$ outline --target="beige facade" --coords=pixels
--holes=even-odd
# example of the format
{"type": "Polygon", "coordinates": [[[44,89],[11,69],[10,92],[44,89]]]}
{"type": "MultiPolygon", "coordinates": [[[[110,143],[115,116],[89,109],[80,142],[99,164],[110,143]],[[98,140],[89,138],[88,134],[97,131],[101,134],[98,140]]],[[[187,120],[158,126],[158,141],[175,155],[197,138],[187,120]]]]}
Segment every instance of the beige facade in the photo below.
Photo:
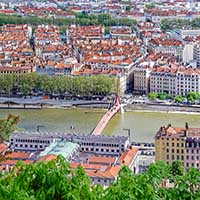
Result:
{"type": "Polygon", "coordinates": [[[150,79],[150,75],[151,69],[147,68],[140,67],[136,67],[135,69],[134,67],[133,80],[133,86],[134,90],[133,92],[137,94],[147,94],[149,93],[150,81],[149,83],[150,79]]]}
{"type": "Polygon", "coordinates": [[[158,161],[166,161],[166,162],[171,164],[172,162],[176,160],[180,160],[184,162],[185,154],[185,136],[186,132],[182,131],[180,132],[179,133],[177,128],[172,128],[169,124],[168,127],[161,127],[157,134],[156,133],[155,142],[155,152],[156,152],[155,156],[155,160],[158,161]]]}
{"type": "Polygon", "coordinates": [[[166,127],[161,127],[157,133],[156,132],[155,141],[155,160],[158,161],[165,161],[170,164],[174,161],[178,160],[182,161],[185,166],[186,170],[187,169],[192,166],[195,167],[199,168],[200,167],[199,158],[199,150],[200,145],[199,141],[200,132],[200,128],[189,128],[187,123],[186,123],[184,128],[172,127],[170,124],[166,127]]]}

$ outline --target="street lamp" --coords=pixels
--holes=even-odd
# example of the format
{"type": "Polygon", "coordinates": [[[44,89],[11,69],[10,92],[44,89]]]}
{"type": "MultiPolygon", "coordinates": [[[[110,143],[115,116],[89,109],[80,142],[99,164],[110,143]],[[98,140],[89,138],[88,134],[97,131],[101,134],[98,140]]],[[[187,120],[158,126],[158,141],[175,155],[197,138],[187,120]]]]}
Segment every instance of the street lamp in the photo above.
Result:
{"type": "Polygon", "coordinates": [[[41,125],[37,125],[37,132],[40,132],[40,128],[41,128],[46,126],[41,125]]]}

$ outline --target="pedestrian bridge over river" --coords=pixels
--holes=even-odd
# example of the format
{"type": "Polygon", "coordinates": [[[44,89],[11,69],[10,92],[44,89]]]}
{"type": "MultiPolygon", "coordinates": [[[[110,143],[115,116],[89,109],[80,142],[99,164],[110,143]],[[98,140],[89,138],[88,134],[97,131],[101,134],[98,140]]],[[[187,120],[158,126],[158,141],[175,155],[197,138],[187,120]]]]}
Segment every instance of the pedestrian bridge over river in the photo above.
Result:
{"type": "Polygon", "coordinates": [[[120,100],[120,97],[117,93],[114,103],[114,105],[106,112],[97,125],[94,129],[91,134],[94,135],[100,135],[103,131],[106,126],[111,119],[118,111],[122,111],[123,108],[120,100]]]}

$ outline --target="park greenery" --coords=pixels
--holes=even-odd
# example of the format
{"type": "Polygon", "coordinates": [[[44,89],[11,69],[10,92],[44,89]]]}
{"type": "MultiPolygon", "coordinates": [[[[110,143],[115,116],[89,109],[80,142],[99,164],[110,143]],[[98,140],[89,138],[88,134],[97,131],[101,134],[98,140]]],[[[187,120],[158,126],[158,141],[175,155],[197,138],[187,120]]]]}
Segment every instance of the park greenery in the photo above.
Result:
{"type": "Polygon", "coordinates": [[[25,96],[29,95],[30,97],[34,93],[41,93],[44,95],[76,95],[84,96],[101,95],[106,95],[115,92],[115,79],[116,78],[102,75],[96,76],[78,76],[70,77],[72,76],[64,77],[53,76],[43,75],[38,75],[35,73],[28,74],[19,74],[21,75],[8,74],[0,75],[0,95],[12,96],[14,94],[21,94],[25,96]]]}
{"type": "Polygon", "coordinates": [[[17,129],[17,125],[19,121],[19,116],[14,116],[16,115],[9,114],[6,119],[0,119],[0,143],[5,142],[3,141],[8,141],[9,138],[12,133],[17,129]]]}
{"type": "Polygon", "coordinates": [[[188,19],[166,19],[162,20],[161,25],[161,29],[164,31],[170,31],[174,29],[184,29],[182,28],[188,29],[186,28],[191,29],[200,28],[200,18],[196,18],[192,20],[188,19]]]}
{"type": "Polygon", "coordinates": [[[52,24],[57,25],[62,27],[65,26],[72,24],[85,25],[96,25],[113,26],[120,25],[135,26],[136,24],[136,20],[125,18],[114,18],[110,16],[112,15],[106,14],[102,14],[96,15],[92,14],[88,14],[85,12],[81,12],[83,13],[74,13],[75,17],[76,18],[64,18],[46,17],[28,16],[24,17],[16,15],[8,15],[0,14],[0,25],[9,24],[28,24],[34,26],[40,25],[43,24],[52,24]]]}
{"type": "Polygon", "coordinates": [[[120,171],[116,180],[113,184],[106,188],[104,188],[100,185],[93,185],[90,179],[86,174],[83,168],[79,166],[77,170],[72,170],[68,162],[63,157],[59,156],[57,159],[49,162],[39,162],[29,165],[25,165],[20,162],[13,168],[11,172],[6,173],[0,176],[0,199],[13,200],[13,199],[18,200],[71,200],[113,200],[163,200],[167,199],[180,200],[196,200],[200,198],[200,190],[199,186],[200,182],[200,173],[197,169],[191,168],[188,172],[184,171],[181,161],[175,161],[175,164],[170,165],[160,162],[150,165],[148,171],[144,173],[135,175],[129,168],[124,166],[120,171]],[[171,188],[161,187],[161,186],[164,179],[168,179],[175,186],[171,188]]]}
{"type": "Polygon", "coordinates": [[[153,92],[148,94],[148,98],[151,100],[157,100],[155,99],[164,100],[171,99],[175,101],[177,103],[181,103],[185,102],[192,103],[197,103],[195,102],[200,101],[200,93],[196,92],[190,92],[185,96],[178,95],[172,98],[171,96],[164,92],[162,93],[155,93],[153,92]]]}

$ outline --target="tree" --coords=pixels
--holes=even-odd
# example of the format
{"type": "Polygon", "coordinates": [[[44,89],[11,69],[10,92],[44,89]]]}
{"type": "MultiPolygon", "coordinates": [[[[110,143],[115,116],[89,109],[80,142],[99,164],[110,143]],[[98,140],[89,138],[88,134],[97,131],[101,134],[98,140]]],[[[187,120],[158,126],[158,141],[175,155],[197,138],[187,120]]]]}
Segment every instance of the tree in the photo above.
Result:
{"type": "Polygon", "coordinates": [[[149,3],[151,4],[147,4],[144,6],[148,9],[152,9],[155,8],[155,4],[153,3],[149,3]]]}
{"type": "Polygon", "coordinates": [[[200,94],[196,92],[192,92],[188,93],[186,97],[188,102],[193,103],[195,103],[195,101],[200,99],[200,94]]]}
{"type": "Polygon", "coordinates": [[[19,116],[17,116],[9,114],[7,118],[8,119],[0,119],[0,143],[1,143],[8,140],[11,134],[17,129],[17,125],[19,122],[19,116]]]}
{"type": "Polygon", "coordinates": [[[169,98],[169,95],[167,93],[163,92],[164,93],[158,93],[158,98],[161,100],[165,100],[169,98]]]}
{"type": "Polygon", "coordinates": [[[181,95],[178,95],[174,98],[175,102],[180,103],[182,103],[184,99],[181,95]]]}
{"type": "Polygon", "coordinates": [[[183,163],[179,160],[177,160],[173,162],[172,165],[171,169],[171,173],[174,177],[177,176],[183,176],[184,174],[184,168],[183,163]]]}
{"type": "Polygon", "coordinates": [[[129,6],[126,6],[126,10],[127,12],[131,11],[131,6],[127,5],[129,6]]]}
{"type": "Polygon", "coordinates": [[[156,93],[150,93],[149,92],[148,97],[150,100],[155,100],[158,96],[158,94],[156,93]]]}
{"type": "Polygon", "coordinates": [[[13,200],[29,199],[34,200],[80,200],[84,199],[91,200],[112,200],[131,199],[135,200],[139,199],[148,200],[177,199],[181,200],[194,199],[194,200],[199,199],[200,195],[200,172],[192,167],[187,173],[174,177],[174,187],[169,189],[170,188],[161,187],[162,180],[170,176],[170,168],[171,166],[165,163],[161,162],[150,165],[150,166],[147,172],[140,174],[133,174],[131,170],[126,166],[121,169],[116,180],[109,187],[105,188],[99,185],[92,185],[92,182],[86,174],[82,167],[79,166],[77,170],[72,170],[68,162],[62,157],[58,155],[57,159],[49,162],[37,162],[33,164],[25,165],[20,162],[17,164],[11,172],[0,176],[0,199],[13,200]]]}

